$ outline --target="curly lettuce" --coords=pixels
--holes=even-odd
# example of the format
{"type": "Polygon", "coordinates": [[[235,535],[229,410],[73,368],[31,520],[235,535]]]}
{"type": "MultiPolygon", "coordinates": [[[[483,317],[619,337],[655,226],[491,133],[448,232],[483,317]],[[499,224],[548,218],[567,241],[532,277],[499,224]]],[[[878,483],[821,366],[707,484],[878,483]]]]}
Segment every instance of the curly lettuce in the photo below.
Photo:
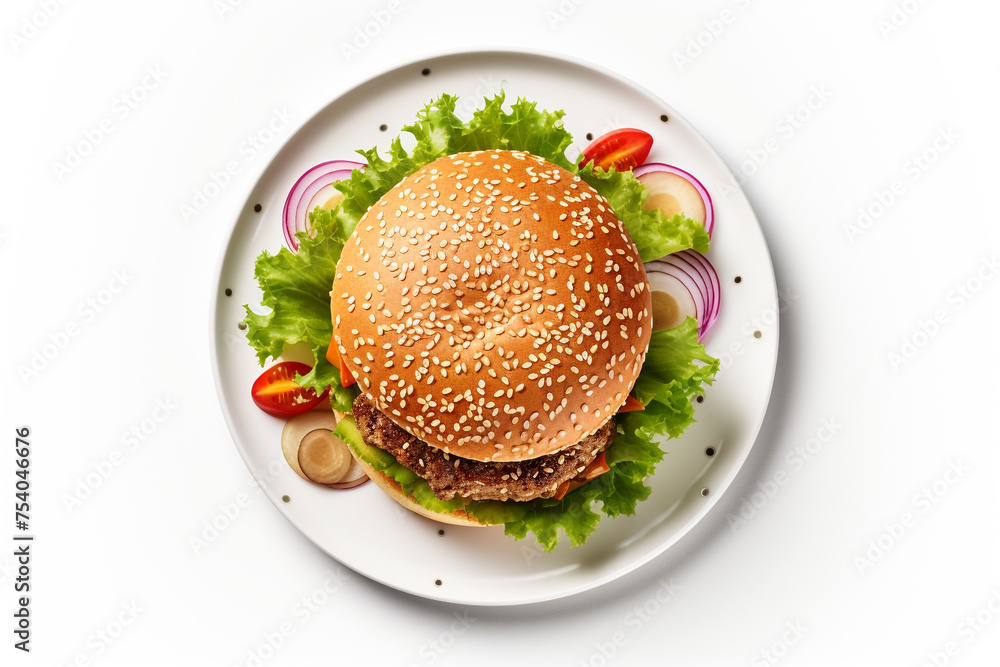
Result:
{"type": "MultiPolygon", "coordinates": [[[[263,294],[262,305],[270,311],[260,315],[246,305],[246,334],[261,364],[280,355],[286,346],[305,343],[315,355],[313,371],[296,379],[301,385],[321,391],[329,386],[333,408],[348,412],[357,390],[341,388],[338,370],[324,358],[331,336],[330,291],[344,244],[368,209],[404,178],[437,158],[467,151],[494,149],[519,150],[543,157],[579,176],[606,198],[636,244],[643,262],[691,247],[703,253],[708,247],[708,236],[700,224],[680,214],[667,220],[659,210],[643,210],[647,191],[631,172],[595,169],[592,163],[580,167],[565,156],[573,138],[563,125],[564,112],[540,110],[535,103],[520,98],[505,111],[502,93],[490,99],[466,122],[455,116],[457,97],[445,94],[427,104],[403,130],[417,140],[408,152],[397,136],[383,157],[375,148],[357,151],[369,165],[334,186],[345,196],[333,212],[317,209],[309,215],[314,235],[298,233],[299,252],[262,253],[256,261],[255,274],[263,294]]],[[[612,517],[634,513],[636,505],[651,493],[645,482],[664,455],[660,442],[679,436],[693,420],[692,398],[713,380],[719,365],[697,341],[697,325],[690,319],[674,329],[654,333],[634,393],[646,409],[617,416],[617,435],[605,456],[611,471],[567,494],[562,500],[542,499],[526,502],[483,501],[464,504],[466,512],[486,523],[503,524],[507,534],[519,540],[531,532],[545,551],[553,550],[564,533],[573,545],[581,545],[597,526],[602,514],[612,517]]],[[[442,501],[433,494],[426,482],[386,453],[363,442],[352,419],[344,419],[337,431],[361,459],[393,478],[422,505],[437,512],[463,508],[462,500],[442,501]]]]}
{"type": "Polygon", "coordinates": [[[643,261],[647,262],[690,248],[702,253],[708,252],[709,237],[702,224],[679,213],[669,219],[658,209],[644,210],[643,205],[648,195],[647,191],[630,170],[624,171],[594,169],[592,161],[579,170],[580,176],[607,199],[617,217],[623,222],[643,261]]]}
{"type": "Polygon", "coordinates": [[[643,261],[650,261],[689,248],[702,252],[708,251],[708,236],[701,224],[680,214],[668,220],[660,210],[642,210],[648,192],[631,171],[595,169],[592,162],[580,167],[565,156],[572,143],[572,135],[563,127],[563,110],[551,112],[538,109],[536,103],[521,99],[512,104],[509,112],[504,110],[505,95],[501,93],[492,98],[487,98],[483,108],[476,111],[468,122],[461,121],[455,114],[458,97],[445,94],[425,106],[417,115],[415,122],[402,128],[416,139],[415,147],[407,153],[398,137],[391,143],[387,157],[380,157],[375,148],[357,151],[369,165],[362,171],[355,171],[350,179],[334,185],[345,197],[336,213],[340,228],[350,233],[367,210],[398,182],[435,159],[462,152],[493,149],[524,151],[542,157],[581,177],[608,201],[636,244],[643,261]]]}

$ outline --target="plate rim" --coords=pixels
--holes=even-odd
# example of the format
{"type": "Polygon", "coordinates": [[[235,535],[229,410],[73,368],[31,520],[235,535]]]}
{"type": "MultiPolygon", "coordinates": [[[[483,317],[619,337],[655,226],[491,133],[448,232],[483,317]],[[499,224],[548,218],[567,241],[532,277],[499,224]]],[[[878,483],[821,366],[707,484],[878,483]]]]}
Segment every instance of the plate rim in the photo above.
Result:
{"type": "MultiPolygon", "coordinates": [[[[719,159],[732,176],[732,170],[696,127],[659,95],[631,78],[591,61],[569,54],[544,49],[485,46],[484,47],[444,49],[425,52],[415,57],[386,66],[370,74],[357,77],[303,117],[256,172],[239,200],[240,206],[232,218],[217,255],[210,285],[208,347],[217,400],[232,441],[255,483],[260,484],[258,472],[237,437],[233,418],[225,403],[218,349],[220,292],[226,259],[253,191],[290,141],[307,125],[334,103],[380,78],[426,61],[461,56],[526,56],[547,59],[589,70],[623,83],[663,105],[664,109],[682,120],[703,148],[719,159]]],[[[429,595],[404,588],[367,572],[362,572],[341,560],[317,543],[267,492],[262,493],[286,520],[318,549],[341,565],[379,584],[419,598],[454,604],[490,607],[536,604],[573,596],[599,587],[637,570],[665,552],[683,538],[708,515],[730,488],[756,444],[770,407],[779,356],[781,321],[780,308],[775,307],[773,355],[768,362],[767,394],[761,411],[748,435],[749,442],[724,478],[722,491],[713,494],[696,513],[657,548],[636,559],[625,569],[620,568],[586,582],[551,593],[503,601],[472,600],[444,595],[429,595]]],[[[754,224],[764,244],[767,273],[772,287],[769,301],[778,305],[777,282],[770,248],[760,222],[738,180],[734,179],[731,184],[747,203],[754,224]]]]}

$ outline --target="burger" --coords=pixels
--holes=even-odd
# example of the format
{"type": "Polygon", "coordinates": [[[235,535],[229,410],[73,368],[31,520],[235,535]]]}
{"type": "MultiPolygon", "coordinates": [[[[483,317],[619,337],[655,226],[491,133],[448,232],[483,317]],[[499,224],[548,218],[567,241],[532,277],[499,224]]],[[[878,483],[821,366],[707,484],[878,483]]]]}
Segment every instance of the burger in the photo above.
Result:
{"type": "MultiPolygon", "coordinates": [[[[560,488],[583,475],[616,437],[615,413],[625,404],[642,367],[652,328],[650,290],[637,248],[605,199],[579,176],[543,158],[522,151],[483,150],[438,158],[404,179],[378,200],[359,221],[339,260],[331,294],[333,341],[361,391],[351,407],[360,437],[427,482],[441,500],[522,502],[555,497],[560,488]]],[[[429,511],[403,492],[398,483],[359,457],[369,476],[403,506],[441,521],[481,524],[463,508],[445,513],[429,511]]]]}
{"type": "Polygon", "coordinates": [[[457,97],[444,95],[428,104],[403,131],[412,136],[407,150],[398,137],[383,157],[375,149],[359,151],[366,164],[332,186],[342,195],[335,204],[312,208],[315,187],[302,189],[310,198],[308,226],[291,231],[298,243],[273,255],[263,252],[254,266],[266,313],[246,309],[246,335],[262,364],[293,346],[308,345],[315,363],[294,381],[304,390],[327,391],[338,420],[335,433],[377,485],[404,507],[440,522],[478,526],[500,524],[516,540],[532,533],[547,552],[565,535],[574,546],[584,543],[603,515],[631,514],[651,491],[646,481],[664,455],[661,443],[682,433],[693,420],[693,400],[713,378],[719,364],[700,345],[695,319],[654,331],[653,298],[644,263],[687,249],[707,251],[709,238],[700,222],[645,205],[648,193],[629,168],[578,164],[565,158],[573,139],[562,123],[563,112],[544,111],[522,98],[505,110],[502,92],[464,121],[455,116],[457,97]]]}

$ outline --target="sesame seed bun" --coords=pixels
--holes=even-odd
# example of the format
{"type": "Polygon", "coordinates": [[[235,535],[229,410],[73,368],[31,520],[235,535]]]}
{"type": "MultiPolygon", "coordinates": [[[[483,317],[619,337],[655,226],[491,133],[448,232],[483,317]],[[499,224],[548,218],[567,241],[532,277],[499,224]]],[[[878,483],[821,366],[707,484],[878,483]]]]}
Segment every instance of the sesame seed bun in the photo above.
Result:
{"type": "Polygon", "coordinates": [[[540,157],[521,152],[489,150],[451,156],[432,161],[387,192],[358,223],[341,256],[331,294],[334,337],[347,367],[383,413],[412,435],[447,452],[479,461],[515,461],[538,457],[570,446],[600,428],[625,402],[643,364],[651,333],[650,290],[638,251],[606,200],[577,176],[540,157]]]}

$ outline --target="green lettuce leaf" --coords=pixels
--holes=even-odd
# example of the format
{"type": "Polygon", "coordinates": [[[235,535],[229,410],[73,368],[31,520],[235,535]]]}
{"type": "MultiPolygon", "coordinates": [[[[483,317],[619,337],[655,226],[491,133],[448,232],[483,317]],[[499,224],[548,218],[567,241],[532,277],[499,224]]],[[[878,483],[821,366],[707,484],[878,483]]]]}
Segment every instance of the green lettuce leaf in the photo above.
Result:
{"type": "Polygon", "coordinates": [[[330,292],[345,237],[336,218],[328,211],[317,209],[310,217],[310,223],[316,232],[315,239],[304,233],[296,234],[301,246],[297,255],[283,248],[274,256],[264,251],[255,262],[255,275],[263,293],[262,304],[271,311],[260,315],[245,305],[246,337],[257,353],[258,361],[263,365],[268,358],[277,358],[286,346],[306,343],[314,354],[313,368],[308,374],[295,378],[300,385],[322,393],[329,385],[331,405],[337,410],[348,411],[355,395],[355,390],[341,388],[339,370],[326,361],[325,355],[333,332],[330,310],[330,292]]]}
{"type": "Polygon", "coordinates": [[[443,95],[424,107],[418,114],[415,122],[402,128],[416,139],[416,144],[409,153],[405,150],[399,137],[392,141],[386,159],[379,156],[376,148],[357,151],[368,165],[365,169],[354,171],[350,179],[339,182],[333,185],[345,195],[336,212],[338,228],[349,235],[366,211],[400,181],[433,160],[455,153],[452,146],[464,126],[454,114],[457,96],[443,95]]]}
{"type": "Polygon", "coordinates": [[[631,238],[636,245],[643,262],[652,261],[673,253],[692,248],[701,253],[708,252],[709,237],[703,226],[694,220],[679,213],[668,220],[660,210],[643,210],[643,204],[648,196],[648,191],[638,180],[631,170],[622,171],[595,169],[592,161],[579,170],[580,177],[592,186],[608,201],[616,215],[624,224],[631,238]]]}
{"type": "Polygon", "coordinates": [[[495,149],[524,151],[544,158],[572,172],[576,172],[576,165],[566,158],[565,152],[572,142],[572,136],[563,126],[564,111],[549,112],[537,109],[537,104],[520,98],[512,105],[509,114],[503,110],[504,96],[502,92],[493,98],[486,100],[484,108],[475,112],[472,119],[461,132],[454,135],[454,140],[448,149],[458,152],[495,149]]]}
{"type": "Polygon", "coordinates": [[[520,99],[513,104],[509,113],[503,110],[505,95],[501,93],[485,100],[484,107],[474,112],[471,120],[463,122],[454,114],[458,97],[445,94],[427,104],[417,115],[415,122],[402,128],[417,140],[411,152],[405,151],[398,136],[391,144],[386,158],[379,156],[375,148],[357,151],[369,165],[366,169],[353,172],[351,179],[334,184],[345,196],[336,213],[340,229],[349,235],[366,211],[398,182],[435,159],[468,151],[493,149],[522,150],[545,158],[571,171],[576,172],[576,166],[566,158],[565,151],[572,142],[572,137],[562,126],[563,111],[551,112],[537,109],[535,103],[520,99]]]}

